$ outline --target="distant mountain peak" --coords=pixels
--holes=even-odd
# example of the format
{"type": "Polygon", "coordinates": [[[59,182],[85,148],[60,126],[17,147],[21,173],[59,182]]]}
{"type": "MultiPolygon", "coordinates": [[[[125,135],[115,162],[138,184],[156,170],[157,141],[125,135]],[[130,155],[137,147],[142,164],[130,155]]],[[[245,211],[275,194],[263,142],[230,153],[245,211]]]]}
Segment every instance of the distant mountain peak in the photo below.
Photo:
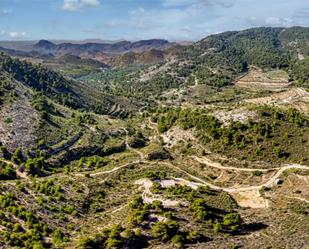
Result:
{"type": "Polygon", "coordinates": [[[33,46],[36,48],[41,48],[50,49],[55,47],[56,45],[53,43],[47,40],[41,40],[33,46]]]}

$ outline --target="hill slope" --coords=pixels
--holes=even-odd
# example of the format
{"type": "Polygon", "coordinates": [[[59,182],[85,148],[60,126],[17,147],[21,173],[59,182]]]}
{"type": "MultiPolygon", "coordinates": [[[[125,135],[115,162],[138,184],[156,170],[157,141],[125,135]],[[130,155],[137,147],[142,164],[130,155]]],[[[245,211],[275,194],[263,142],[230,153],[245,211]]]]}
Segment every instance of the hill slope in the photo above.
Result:
{"type": "Polygon", "coordinates": [[[18,59],[14,59],[4,54],[0,54],[1,58],[1,62],[0,64],[1,70],[12,76],[16,80],[20,82],[33,90],[44,93],[43,94],[47,97],[60,103],[73,108],[77,108],[102,113],[106,113],[115,102],[122,102],[122,99],[113,99],[109,96],[95,88],[74,80],[69,80],[65,78],[60,74],[53,71],[41,65],[37,65],[24,61],[18,59]]]}
{"type": "MultiPolygon", "coordinates": [[[[98,73],[97,67],[105,66],[76,55],[63,55],[56,72],[42,65],[12,58],[0,53],[0,248],[78,248],[82,249],[107,248],[131,249],[148,248],[166,249],[175,248],[221,249],[232,248],[306,248],[308,244],[309,218],[309,165],[309,104],[307,54],[307,29],[256,28],[248,30],[224,33],[208,37],[192,45],[160,51],[132,52],[119,55],[115,63],[130,65],[115,69],[105,68],[98,73]],[[89,65],[89,72],[76,80],[66,77],[73,64],[77,65],[81,62],[89,65]],[[159,63],[137,65],[132,63],[147,63],[157,56],[159,63]]],[[[43,41],[38,45],[55,50],[55,44],[43,41]]],[[[43,60],[49,67],[50,61],[43,60]]],[[[29,58],[36,62],[42,60],[29,58]]]]}

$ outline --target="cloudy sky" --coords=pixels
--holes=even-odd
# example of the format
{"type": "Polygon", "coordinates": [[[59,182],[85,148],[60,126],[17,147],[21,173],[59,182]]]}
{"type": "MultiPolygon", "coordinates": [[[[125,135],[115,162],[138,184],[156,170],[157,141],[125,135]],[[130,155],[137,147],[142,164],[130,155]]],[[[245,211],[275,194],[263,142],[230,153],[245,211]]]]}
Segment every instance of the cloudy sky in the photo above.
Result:
{"type": "Polygon", "coordinates": [[[0,40],[71,39],[99,38],[107,40],[113,40],[124,39],[131,40],[157,38],[163,38],[171,40],[197,40],[210,34],[230,30],[237,30],[250,27],[263,26],[309,26],[309,0],[0,0],[0,40]]]}

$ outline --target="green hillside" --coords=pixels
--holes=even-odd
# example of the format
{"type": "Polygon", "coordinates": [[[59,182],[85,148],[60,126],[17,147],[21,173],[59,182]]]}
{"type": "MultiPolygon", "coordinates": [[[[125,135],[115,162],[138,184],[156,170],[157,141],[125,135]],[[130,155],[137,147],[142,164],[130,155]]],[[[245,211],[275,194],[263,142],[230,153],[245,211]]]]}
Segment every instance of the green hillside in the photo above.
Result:
{"type": "Polygon", "coordinates": [[[0,60],[0,247],[34,249],[44,248],[115,249],[132,249],[143,248],[154,249],[195,248],[223,249],[230,248],[306,248],[309,243],[308,237],[309,225],[309,162],[309,79],[308,28],[295,27],[291,28],[255,28],[242,31],[232,31],[209,36],[191,45],[177,46],[177,50],[154,63],[151,52],[144,56],[138,53],[131,62],[132,53],[123,57],[125,67],[99,69],[102,65],[97,61],[67,54],[58,59],[40,61],[36,58],[17,58],[1,53],[0,60]]]}

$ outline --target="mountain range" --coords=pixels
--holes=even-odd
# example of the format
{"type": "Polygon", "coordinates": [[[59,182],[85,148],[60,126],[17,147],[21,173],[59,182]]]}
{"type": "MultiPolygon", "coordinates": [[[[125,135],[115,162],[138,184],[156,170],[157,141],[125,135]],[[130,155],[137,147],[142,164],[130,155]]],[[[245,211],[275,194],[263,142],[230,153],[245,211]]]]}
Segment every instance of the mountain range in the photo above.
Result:
{"type": "MultiPolygon", "coordinates": [[[[164,51],[169,48],[181,46],[175,43],[172,43],[166,40],[158,39],[153,39],[149,40],[142,40],[133,42],[127,41],[122,41],[111,43],[95,42],[71,43],[67,42],[63,43],[56,43],[46,40],[41,40],[35,43],[15,43],[12,47],[9,42],[2,42],[3,48],[0,42],[0,51],[5,52],[13,56],[35,58],[47,60],[52,60],[56,63],[59,58],[61,63],[61,56],[70,55],[75,56],[75,61],[77,57],[88,59],[93,59],[113,67],[123,66],[130,64],[150,64],[155,63],[164,59],[164,51]]],[[[81,61],[79,62],[82,64],[85,62],[81,61]]]]}
{"type": "Polygon", "coordinates": [[[166,40],[158,39],[154,39],[150,40],[143,40],[134,42],[126,41],[121,41],[113,43],[83,43],[79,44],[75,43],[63,43],[57,44],[47,40],[41,40],[34,44],[22,45],[21,46],[15,45],[14,50],[17,50],[27,52],[38,52],[42,54],[48,55],[49,54],[55,56],[60,56],[64,54],[68,54],[79,55],[86,53],[91,54],[101,53],[118,54],[129,52],[140,52],[152,49],[163,50],[174,45],[176,43],[171,43],[166,40]]]}

